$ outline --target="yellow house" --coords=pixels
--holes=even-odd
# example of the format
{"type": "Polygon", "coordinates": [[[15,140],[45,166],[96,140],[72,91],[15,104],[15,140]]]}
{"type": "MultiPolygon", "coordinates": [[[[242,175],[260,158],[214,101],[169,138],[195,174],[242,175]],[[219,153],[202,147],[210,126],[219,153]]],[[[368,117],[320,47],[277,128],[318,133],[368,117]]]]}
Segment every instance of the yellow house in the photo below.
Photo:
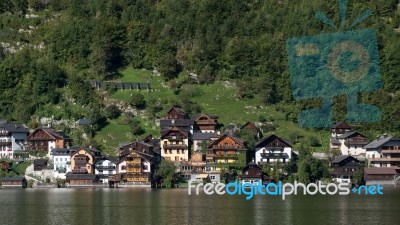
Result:
{"type": "Polygon", "coordinates": [[[166,131],[161,135],[161,155],[165,160],[172,161],[185,161],[189,160],[189,136],[188,132],[180,130],[179,128],[173,127],[166,131]]]}
{"type": "Polygon", "coordinates": [[[72,173],[77,174],[94,174],[95,168],[95,164],[100,157],[100,153],[99,151],[95,149],[85,148],[79,148],[79,150],[78,150],[72,154],[71,159],[71,167],[72,173]]]}

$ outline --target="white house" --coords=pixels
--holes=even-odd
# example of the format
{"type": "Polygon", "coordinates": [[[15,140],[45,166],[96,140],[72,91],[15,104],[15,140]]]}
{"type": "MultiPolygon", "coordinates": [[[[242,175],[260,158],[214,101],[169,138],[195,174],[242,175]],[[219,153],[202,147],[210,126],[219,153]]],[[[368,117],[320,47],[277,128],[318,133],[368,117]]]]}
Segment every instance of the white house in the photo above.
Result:
{"type": "Polygon", "coordinates": [[[255,148],[256,151],[255,156],[255,162],[260,165],[267,164],[272,164],[276,162],[287,163],[291,159],[293,155],[291,142],[273,134],[268,137],[263,139],[256,143],[255,148]]]}
{"type": "MultiPolygon", "coordinates": [[[[15,159],[14,154],[25,150],[25,143],[28,136],[29,132],[27,128],[20,124],[12,123],[0,123],[0,158],[8,158],[13,159],[14,157],[15,159]]],[[[16,157],[20,157],[17,154],[16,157]]]]}
{"type": "Polygon", "coordinates": [[[66,179],[66,173],[71,172],[71,155],[78,150],[75,148],[53,148],[51,152],[51,157],[53,164],[54,176],[55,178],[66,179]]]}
{"type": "Polygon", "coordinates": [[[339,150],[340,150],[342,155],[353,155],[351,156],[358,155],[365,155],[365,150],[364,146],[368,144],[368,138],[364,135],[358,132],[352,131],[351,132],[347,132],[342,135],[338,136],[336,139],[339,143],[340,141],[339,150]]]}
{"type": "Polygon", "coordinates": [[[105,156],[95,163],[95,174],[98,175],[102,183],[108,183],[110,177],[111,179],[117,172],[117,168],[118,160],[111,157],[105,156]]]}
{"type": "Polygon", "coordinates": [[[366,157],[368,161],[369,165],[376,167],[400,167],[400,138],[391,136],[384,135],[364,146],[366,150],[366,157]]]}

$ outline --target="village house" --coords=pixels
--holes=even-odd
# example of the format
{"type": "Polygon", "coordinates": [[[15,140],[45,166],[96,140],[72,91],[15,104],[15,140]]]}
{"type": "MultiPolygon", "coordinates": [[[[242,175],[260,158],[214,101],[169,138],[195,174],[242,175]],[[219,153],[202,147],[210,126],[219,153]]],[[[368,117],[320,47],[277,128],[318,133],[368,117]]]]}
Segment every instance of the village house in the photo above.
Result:
{"type": "Polygon", "coordinates": [[[87,148],[79,148],[78,150],[74,152],[71,156],[71,170],[72,174],[94,174],[95,167],[95,163],[98,161],[101,156],[99,151],[95,149],[87,148]]]}
{"type": "Polygon", "coordinates": [[[29,143],[28,147],[30,151],[36,151],[44,153],[49,157],[50,157],[52,148],[65,148],[69,146],[70,146],[71,140],[71,139],[62,132],[48,127],[44,127],[42,128],[38,128],[33,131],[27,138],[29,143]]]}
{"type": "Polygon", "coordinates": [[[217,121],[218,117],[217,115],[213,115],[213,114],[210,115],[202,113],[203,114],[196,115],[192,117],[193,123],[193,133],[199,132],[202,133],[218,133],[219,135],[219,131],[217,131],[218,125],[219,125],[217,121]]]}
{"type": "Polygon", "coordinates": [[[161,139],[161,155],[165,160],[172,161],[185,161],[189,160],[189,152],[190,148],[189,137],[189,133],[185,131],[178,129],[180,128],[173,127],[168,130],[163,132],[160,139],[161,139]]]}
{"type": "Polygon", "coordinates": [[[123,162],[124,161],[125,161],[126,167],[126,182],[135,183],[146,183],[150,184],[152,177],[154,169],[152,168],[153,166],[153,161],[152,163],[153,156],[145,153],[134,151],[132,151],[132,152],[124,156],[123,162]]]}
{"type": "Polygon", "coordinates": [[[225,133],[220,137],[211,143],[208,147],[206,151],[206,159],[207,163],[211,163],[216,167],[221,167],[221,166],[225,167],[230,165],[235,166],[244,166],[247,162],[247,158],[248,150],[245,144],[244,140],[238,138],[225,133]]]}
{"type": "Polygon", "coordinates": [[[331,137],[333,137],[335,138],[353,130],[351,126],[346,123],[347,122],[341,121],[343,122],[338,122],[334,124],[331,128],[331,137]]]}
{"type": "Polygon", "coordinates": [[[259,139],[263,138],[263,134],[261,130],[253,123],[252,122],[248,122],[246,123],[240,127],[240,131],[247,130],[254,134],[257,138],[258,139],[259,139]]]}
{"type": "Polygon", "coordinates": [[[280,162],[284,164],[289,162],[292,158],[293,155],[291,142],[276,135],[273,134],[268,137],[263,139],[256,143],[255,148],[255,162],[260,165],[271,164],[276,162],[280,162]]]}
{"type": "Polygon", "coordinates": [[[166,131],[174,127],[178,128],[183,131],[187,132],[190,134],[194,133],[193,132],[193,120],[189,118],[186,112],[179,108],[173,107],[168,112],[164,118],[160,120],[160,123],[161,133],[166,131]]]}
{"type": "Polygon", "coordinates": [[[27,179],[26,181],[25,177],[5,177],[1,179],[2,184],[2,188],[26,188],[27,186],[27,179]]]}
{"type": "Polygon", "coordinates": [[[100,182],[104,183],[108,183],[110,179],[112,179],[117,172],[117,166],[118,160],[112,157],[107,156],[103,156],[100,160],[95,163],[95,174],[99,176],[100,182]]]}
{"type": "Polygon", "coordinates": [[[348,155],[340,155],[342,156],[338,156],[332,160],[331,165],[331,176],[333,180],[339,183],[353,183],[352,181],[354,174],[360,171],[362,167],[361,168],[361,163],[359,160],[352,156],[348,155]]]}
{"type": "Polygon", "coordinates": [[[51,158],[53,162],[53,166],[54,176],[55,178],[66,179],[65,174],[72,171],[71,170],[70,164],[71,166],[71,155],[79,149],[75,148],[71,147],[72,148],[53,148],[51,152],[51,158]]]}
{"type": "Polygon", "coordinates": [[[354,131],[349,131],[351,132],[347,132],[342,135],[336,137],[336,141],[340,141],[339,149],[342,155],[365,155],[366,152],[364,146],[368,144],[368,138],[364,135],[358,132],[354,131]]]}
{"type": "Polygon", "coordinates": [[[398,137],[384,135],[364,146],[366,151],[366,155],[369,165],[376,167],[391,167],[400,168],[400,138],[398,137]]]}
{"type": "Polygon", "coordinates": [[[29,132],[27,128],[21,124],[0,122],[0,158],[8,158],[12,159],[21,157],[20,153],[24,151],[25,149],[25,143],[29,132]]]}
{"type": "Polygon", "coordinates": [[[253,184],[257,184],[255,183],[261,182],[261,184],[263,184],[267,181],[269,181],[269,180],[267,176],[263,171],[262,167],[258,165],[254,162],[252,161],[243,168],[242,171],[241,180],[242,184],[248,183],[253,184]]]}
{"type": "Polygon", "coordinates": [[[99,179],[98,175],[92,174],[79,174],[67,173],[66,175],[66,179],[67,187],[91,187],[99,183],[99,179]]]}

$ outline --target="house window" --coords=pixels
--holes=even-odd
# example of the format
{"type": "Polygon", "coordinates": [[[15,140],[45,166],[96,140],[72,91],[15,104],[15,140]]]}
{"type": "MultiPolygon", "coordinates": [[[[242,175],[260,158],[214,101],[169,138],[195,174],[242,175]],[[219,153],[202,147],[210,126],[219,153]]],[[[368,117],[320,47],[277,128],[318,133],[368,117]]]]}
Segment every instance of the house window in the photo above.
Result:
{"type": "Polygon", "coordinates": [[[215,180],[215,176],[210,176],[211,181],[212,180],[215,180]]]}

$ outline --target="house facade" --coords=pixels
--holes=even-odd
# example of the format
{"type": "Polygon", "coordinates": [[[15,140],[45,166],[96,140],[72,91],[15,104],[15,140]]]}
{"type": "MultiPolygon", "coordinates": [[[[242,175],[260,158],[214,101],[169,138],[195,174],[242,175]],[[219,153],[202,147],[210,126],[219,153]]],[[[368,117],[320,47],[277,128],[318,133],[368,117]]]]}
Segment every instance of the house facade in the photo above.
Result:
{"type": "Polygon", "coordinates": [[[219,135],[216,133],[206,133],[196,132],[192,134],[193,150],[196,151],[206,151],[208,144],[215,140],[219,138],[219,135]],[[205,149],[202,149],[203,148],[205,149]]]}
{"type": "Polygon", "coordinates": [[[338,156],[331,161],[331,170],[332,168],[331,175],[333,180],[339,183],[352,183],[353,178],[354,174],[361,170],[362,169],[360,161],[354,157],[350,155],[340,155],[342,156],[338,156]]]}
{"type": "Polygon", "coordinates": [[[400,168],[400,138],[398,137],[384,135],[364,146],[366,153],[366,157],[370,166],[377,167],[389,167],[400,168]]]}
{"type": "Polygon", "coordinates": [[[368,137],[358,132],[352,131],[344,133],[344,134],[337,137],[336,136],[336,140],[340,142],[339,149],[342,155],[365,155],[366,152],[364,146],[368,144],[368,137]]]}
{"type": "Polygon", "coordinates": [[[29,135],[27,139],[29,144],[28,147],[30,151],[36,151],[44,153],[48,156],[52,155],[51,154],[51,150],[54,148],[65,148],[69,146],[70,146],[71,140],[71,139],[60,131],[58,131],[52,128],[46,128],[48,127],[44,128],[38,128],[29,135]]]}
{"type": "Polygon", "coordinates": [[[338,122],[334,124],[331,128],[331,136],[333,137],[337,137],[342,135],[353,130],[351,126],[345,122],[343,120],[342,122],[338,122]]]}
{"type": "Polygon", "coordinates": [[[255,162],[260,165],[271,164],[278,162],[280,162],[284,164],[290,161],[293,155],[291,142],[278,136],[273,134],[268,137],[263,139],[256,143],[255,148],[255,162]]]}
{"type": "Polygon", "coordinates": [[[206,160],[208,163],[212,163],[216,165],[220,164],[235,165],[246,165],[247,159],[247,148],[244,141],[238,138],[225,133],[220,137],[211,143],[208,147],[206,151],[206,160]]]}
{"type": "Polygon", "coordinates": [[[165,160],[172,161],[188,161],[189,159],[189,152],[190,148],[189,143],[189,133],[185,131],[180,130],[179,128],[173,127],[166,131],[161,135],[161,155],[165,160]]]}
{"type": "Polygon", "coordinates": [[[71,155],[71,170],[72,174],[94,174],[95,170],[95,163],[99,160],[100,156],[100,152],[99,151],[95,149],[85,148],[79,148],[78,150],[71,155]]]}
{"type": "Polygon", "coordinates": [[[242,174],[241,179],[242,184],[250,183],[251,184],[257,184],[259,181],[262,185],[267,179],[265,178],[267,178],[266,174],[263,171],[262,167],[258,165],[254,162],[251,162],[245,166],[242,170],[242,174]]]}
{"type": "Polygon", "coordinates": [[[261,130],[253,123],[252,122],[248,122],[246,123],[242,126],[240,128],[241,131],[246,130],[246,129],[251,132],[259,139],[263,138],[263,134],[261,130]]]}
{"type": "Polygon", "coordinates": [[[149,183],[151,182],[152,174],[152,156],[142,153],[134,151],[132,151],[132,152],[125,156],[124,159],[126,166],[126,181],[129,182],[149,183]]]}
{"type": "Polygon", "coordinates": [[[53,166],[54,174],[55,178],[66,179],[65,174],[69,172],[71,172],[71,155],[78,150],[75,148],[53,148],[51,152],[51,158],[53,162],[53,166]]]}
{"type": "Polygon", "coordinates": [[[100,182],[104,183],[108,183],[110,179],[112,179],[117,172],[117,164],[118,160],[114,158],[106,156],[103,157],[95,163],[95,174],[99,176],[100,182]]]}
{"type": "Polygon", "coordinates": [[[379,168],[374,167],[372,168],[364,168],[364,180],[367,186],[368,185],[374,185],[378,184],[383,185],[392,185],[400,181],[400,176],[394,168],[379,167],[379,168]]]}
{"type": "Polygon", "coordinates": [[[25,143],[29,133],[28,129],[21,124],[11,123],[0,123],[0,158],[8,158],[12,159],[20,157],[19,152],[23,152],[25,149],[25,143]]]}
{"type": "Polygon", "coordinates": [[[2,188],[26,188],[27,186],[27,181],[25,177],[5,177],[1,179],[2,183],[2,188]]]}
{"type": "Polygon", "coordinates": [[[217,123],[218,116],[216,115],[210,115],[202,113],[193,117],[192,116],[193,122],[193,133],[197,132],[204,133],[213,133],[217,132],[218,122],[217,123]]]}

